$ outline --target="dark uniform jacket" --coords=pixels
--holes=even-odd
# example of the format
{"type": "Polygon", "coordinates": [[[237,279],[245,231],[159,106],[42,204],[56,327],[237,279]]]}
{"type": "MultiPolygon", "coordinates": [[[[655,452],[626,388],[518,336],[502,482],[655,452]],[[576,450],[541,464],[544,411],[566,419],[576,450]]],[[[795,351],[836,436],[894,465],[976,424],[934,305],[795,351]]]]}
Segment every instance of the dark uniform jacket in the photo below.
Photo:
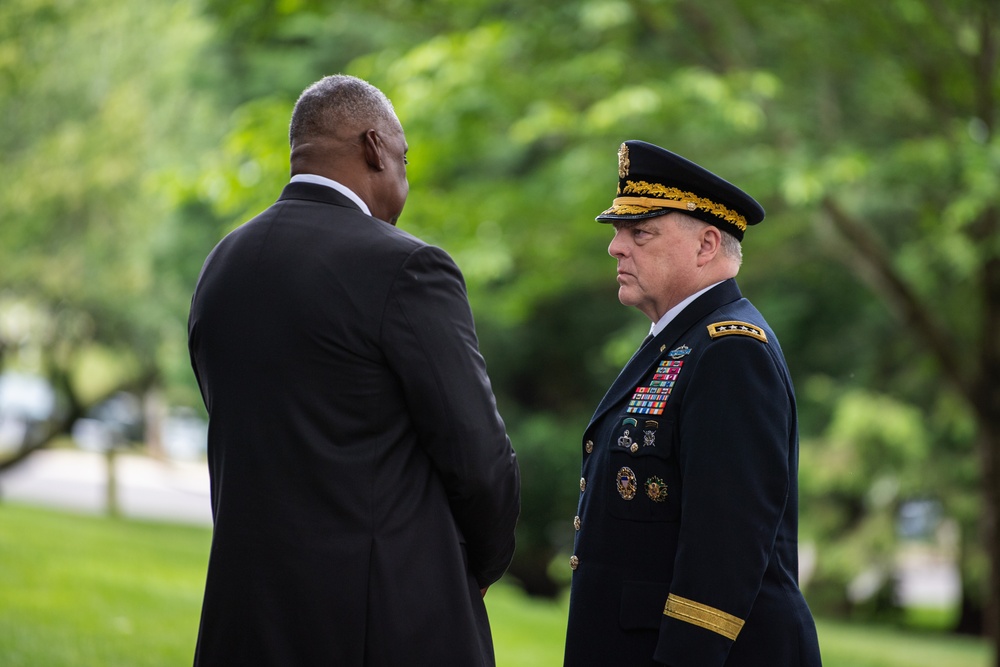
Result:
{"type": "Polygon", "coordinates": [[[672,667],[812,667],[821,664],[814,623],[797,583],[797,420],[793,387],[776,337],[757,310],[742,296],[734,280],[728,280],[697,298],[632,358],[604,397],[582,439],[583,472],[578,512],[565,664],[569,667],[666,664],[672,667]]]}
{"type": "Polygon", "coordinates": [[[480,589],[500,578],[514,553],[513,531],[519,508],[519,472],[480,354],[461,273],[446,253],[362,212],[348,198],[325,186],[292,182],[273,206],[226,237],[208,257],[193,298],[189,326],[190,355],[210,417],[208,448],[214,529],[195,665],[206,666],[302,666],[493,665],[494,659],[489,625],[480,589]]]}

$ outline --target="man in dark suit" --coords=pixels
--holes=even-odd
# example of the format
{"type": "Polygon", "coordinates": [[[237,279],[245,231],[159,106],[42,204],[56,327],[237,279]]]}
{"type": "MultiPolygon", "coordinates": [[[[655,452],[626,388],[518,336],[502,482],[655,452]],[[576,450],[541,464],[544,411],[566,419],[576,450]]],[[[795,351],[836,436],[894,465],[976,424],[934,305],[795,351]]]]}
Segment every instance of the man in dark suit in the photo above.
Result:
{"type": "Polygon", "coordinates": [[[607,392],[580,441],[583,460],[574,550],[570,563],[573,571],[565,660],[567,667],[602,665],[665,665],[675,667],[816,667],[820,658],[814,622],[798,587],[797,532],[797,416],[792,384],[777,338],[760,313],[741,294],[734,279],[743,260],[740,245],[745,228],[763,220],[764,209],[741,190],[688,160],[646,142],[628,141],[620,147],[618,197],[597,219],[616,227],[608,252],[618,260],[619,301],[642,311],[653,322],[649,336],[607,392]]]}
{"type": "Polygon", "coordinates": [[[294,107],[290,128],[292,180],[275,204],[228,235],[208,256],[193,297],[188,327],[191,359],[210,416],[208,449],[214,529],[195,664],[201,666],[300,666],[493,665],[492,639],[483,599],[488,586],[502,576],[513,554],[515,522],[519,511],[519,470],[480,353],[462,275],[450,256],[395,227],[408,193],[405,135],[390,103],[378,89],[352,76],[328,76],[305,90],[294,107]]]}

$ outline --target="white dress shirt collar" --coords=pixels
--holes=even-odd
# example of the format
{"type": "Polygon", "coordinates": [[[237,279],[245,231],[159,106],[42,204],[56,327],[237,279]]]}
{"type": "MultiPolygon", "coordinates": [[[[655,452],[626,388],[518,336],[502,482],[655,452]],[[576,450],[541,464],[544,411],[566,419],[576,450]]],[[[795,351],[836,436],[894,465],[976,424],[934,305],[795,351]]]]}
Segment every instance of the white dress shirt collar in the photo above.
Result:
{"type": "Polygon", "coordinates": [[[692,302],[700,296],[709,290],[725,281],[719,281],[697,292],[686,298],[669,310],[656,322],[652,324],[649,333],[654,337],[658,334],[681,312],[692,302]]]}

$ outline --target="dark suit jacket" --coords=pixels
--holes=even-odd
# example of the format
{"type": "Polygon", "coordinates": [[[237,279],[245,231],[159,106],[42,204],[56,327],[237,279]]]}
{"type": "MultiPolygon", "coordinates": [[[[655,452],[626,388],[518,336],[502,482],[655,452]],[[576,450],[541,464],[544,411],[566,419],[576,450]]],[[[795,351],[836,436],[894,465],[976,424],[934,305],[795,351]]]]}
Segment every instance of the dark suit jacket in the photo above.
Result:
{"type": "Polygon", "coordinates": [[[688,306],[664,330],[636,353],[602,400],[582,439],[583,462],[565,662],[568,667],[665,664],[675,667],[811,667],[821,664],[814,624],[797,584],[797,420],[793,388],[777,339],[758,311],[741,294],[731,279],[706,292],[688,306]]]}
{"type": "Polygon", "coordinates": [[[462,275],[445,252],[362,212],[344,196],[325,186],[292,182],[269,209],[228,235],[208,256],[192,300],[188,347],[210,418],[208,447],[214,530],[195,664],[203,666],[407,665],[492,665],[494,660],[489,626],[480,589],[501,577],[513,555],[513,531],[519,510],[519,471],[497,408],[478,345],[462,275]]]}

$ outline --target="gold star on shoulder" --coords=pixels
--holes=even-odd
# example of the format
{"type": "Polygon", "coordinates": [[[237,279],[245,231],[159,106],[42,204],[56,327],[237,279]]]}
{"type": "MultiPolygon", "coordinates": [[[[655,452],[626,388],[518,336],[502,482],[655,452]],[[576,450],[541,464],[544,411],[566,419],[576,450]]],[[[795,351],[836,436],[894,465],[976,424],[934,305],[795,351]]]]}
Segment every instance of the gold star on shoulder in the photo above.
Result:
{"type": "Polygon", "coordinates": [[[751,337],[766,343],[768,343],[766,333],[760,328],[750,323],[739,321],[724,321],[711,324],[707,327],[709,335],[714,339],[720,337],[730,335],[742,335],[751,337]]]}

